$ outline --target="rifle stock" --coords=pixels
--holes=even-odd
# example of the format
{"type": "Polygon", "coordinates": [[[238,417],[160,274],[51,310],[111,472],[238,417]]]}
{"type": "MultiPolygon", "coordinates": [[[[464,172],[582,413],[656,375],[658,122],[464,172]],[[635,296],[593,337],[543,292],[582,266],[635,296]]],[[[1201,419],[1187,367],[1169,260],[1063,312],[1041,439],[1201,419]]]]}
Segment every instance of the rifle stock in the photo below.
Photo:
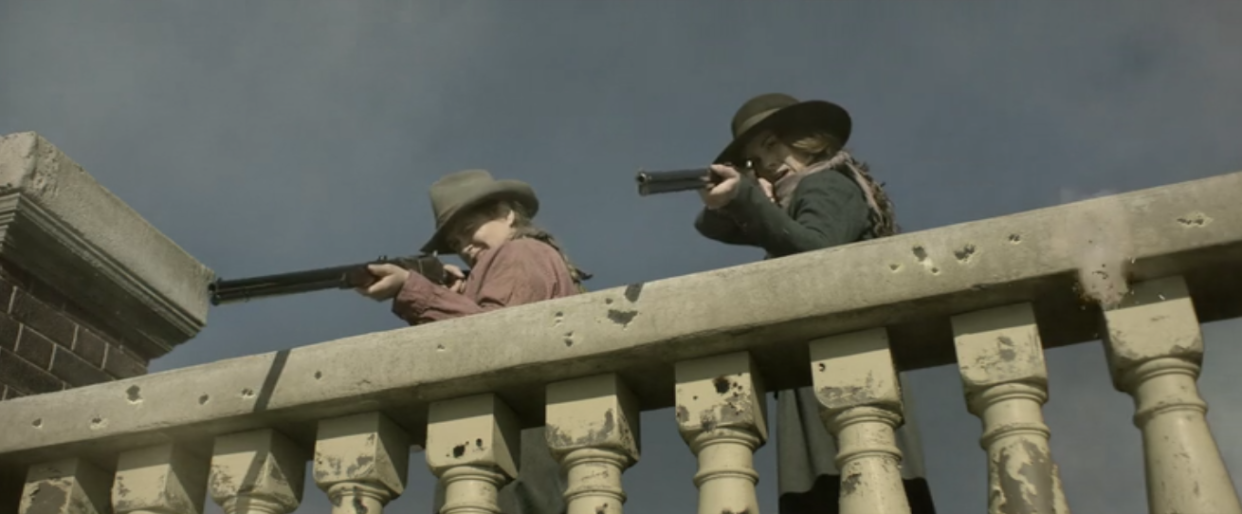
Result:
{"type": "Polygon", "coordinates": [[[332,289],[348,289],[367,286],[376,279],[367,269],[371,264],[393,264],[428,277],[432,281],[447,285],[454,278],[444,271],[442,263],[433,254],[392,258],[382,256],[375,260],[363,263],[247,278],[231,280],[219,279],[209,285],[210,300],[213,305],[218,305],[248,301],[252,299],[297,294],[332,289]]]}

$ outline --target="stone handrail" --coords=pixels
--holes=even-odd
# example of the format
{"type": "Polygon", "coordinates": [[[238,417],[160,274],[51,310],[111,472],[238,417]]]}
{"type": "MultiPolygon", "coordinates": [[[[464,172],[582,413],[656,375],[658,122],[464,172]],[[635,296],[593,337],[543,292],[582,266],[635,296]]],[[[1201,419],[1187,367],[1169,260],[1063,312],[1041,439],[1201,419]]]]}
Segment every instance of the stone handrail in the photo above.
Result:
{"type": "MultiPolygon", "coordinates": [[[[983,419],[994,491],[1036,489],[1031,512],[1066,512],[1039,407],[1047,397],[1041,348],[1107,338],[1116,387],[1133,394],[1140,410],[1135,422],[1152,438],[1188,428],[1172,428],[1155,404],[1197,410],[1198,323],[1242,315],[1242,172],[750,264],[592,293],[423,326],[376,333],[0,403],[0,466],[32,465],[26,487],[47,481],[46,463],[58,462],[59,475],[140,455],[173,469],[182,446],[214,443],[212,494],[230,512],[288,512],[301,492],[289,484],[231,490],[218,480],[241,480],[258,451],[264,466],[294,475],[305,462],[297,447],[321,449],[338,419],[345,434],[369,434],[367,441],[385,441],[390,473],[320,483],[336,501],[348,496],[377,509],[400,490],[405,474],[391,449],[427,441],[429,466],[449,486],[447,512],[493,512],[485,498],[516,471],[503,450],[513,429],[544,425],[570,435],[554,451],[565,466],[603,466],[620,471],[637,458],[636,428],[601,434],[569,428],[554,406],[572,403],[584,416],[635,424],[634,411],[677,405],[680,431],[700,460],[700,512],[756,511],[747,455],[767,438],[762,412],[762,391],[813,385],[819,390],[825,423],[840,440],[842,469],[867,477],[842,500],[843,512],[908,512],[886,459],[899,459],[891,430],[900,424],[900,397],[890,376],[900,370],[959,362],[972,412],[983,419]],[[438,434],[476,433],[481,455],[466,463],[440,457],[438,434]],[[1006,477],[1006,461],[1043,462],[1042,479],[1006,477]],[[698,400],[719,387],[722,376],[739,391],[727,408],[698,400]],[[597,393],[602,405],[564,391],[566,382],[597,393]],[[1165,388],[1162,400],[1151,396],[1150,384],[1165,388]],[[245,495],[258,507],[237,507],[245,495]]],[[[1148,490],[1153,508],[1212,507],[1211,512],[1239,512],[1237,500],[1209,436],[1200,447],[1175,449],[1200,463],[1164,476],[1148,490]],[[1180,476],[1204,494],[1183,499],[1180,476]]],[[[573,482],[587,497],[617,499],[607,512],[620,512],[620,482],[606,483],[573,482]]]]}

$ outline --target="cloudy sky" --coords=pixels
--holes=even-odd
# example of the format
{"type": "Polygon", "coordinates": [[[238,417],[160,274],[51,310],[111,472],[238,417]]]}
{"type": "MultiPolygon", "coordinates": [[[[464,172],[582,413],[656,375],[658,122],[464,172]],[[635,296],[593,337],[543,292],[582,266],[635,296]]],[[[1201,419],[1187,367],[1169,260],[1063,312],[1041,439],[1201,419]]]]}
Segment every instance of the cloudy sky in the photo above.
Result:
{"type": "MultiPolygon", "coordinates": [[[[218,1],[98,2],[0,0],[0,133],[36,130],[83,165],[94,177],[218,274],[229,278],[340,264],[414,251],[431,232],[426,187],[444,173],[475,166],[532,183],[542,197],[541,220],[595,278],[595,289],[745,263],[762,257],[757,250],[724,247],[698,237],[690,225],[699,201],[693,194],[638,198],[632,183],[634,170],[703,165],[727,142],[731,114],[749,96],[774,91],[838,101],[855,115],[853,149],[887,185],[906,230],[919,230],[1039,208],[1104,192],[1123,192],[1242,170],[1242,4],[1235,2],[779,2],[443,2],[218,1]]],[[[1145,512],[1141,445],[1129,398],[1111,389],[1099,342],[1047,352],[1053,396],[1045,411],[1072,509],[1083,514],[1145,512]]],[[[383,306],[344,291],[215,308],[202,335],[151,366],[158,371],[402,326],[383,306]]],[[[912,371],[933,491],[943,513],[984,513],[986,471],[978,421],[966,412],[955,367],[912,371]]],[[[644,414],[644,460],[625,476],[631,512],[672,513],[695,509],[694,459],[677,436],[670,409],[644,414]]],[[[1242,467],[1242,390],[1230,382],[1242,359],[1238,322],[1205,325],[1209,356],[1201,382],[1221,448],[1234,471],[1242,467]]],[[[413,460],[408,493],[393,504],[393,512],[429,512],[433,480],[420,459],[413,460]]],[[[758,453],[762,508],[775,513],[774,441],[758,453]]],[[[300,513],[328,513],[325,496],[310,484],[300,513]]]]}

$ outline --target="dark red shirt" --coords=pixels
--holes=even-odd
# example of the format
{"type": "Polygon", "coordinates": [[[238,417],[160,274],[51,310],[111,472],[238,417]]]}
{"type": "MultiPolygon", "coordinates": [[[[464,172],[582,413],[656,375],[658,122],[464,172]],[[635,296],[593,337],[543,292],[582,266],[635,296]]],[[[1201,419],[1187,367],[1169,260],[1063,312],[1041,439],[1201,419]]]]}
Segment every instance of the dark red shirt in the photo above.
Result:
{"type": "Polygon", "coordinates": [[[418,273],[410,273],[405,285],[393,300],[393,313],[413,325],[460,317],[507,307],[574,295],[579,292],[562,257],[554,248],[536,239],[520,238],[481,252],[465,283],[464,293],[459,294],[443,286],[435,284],[418,273]]]}

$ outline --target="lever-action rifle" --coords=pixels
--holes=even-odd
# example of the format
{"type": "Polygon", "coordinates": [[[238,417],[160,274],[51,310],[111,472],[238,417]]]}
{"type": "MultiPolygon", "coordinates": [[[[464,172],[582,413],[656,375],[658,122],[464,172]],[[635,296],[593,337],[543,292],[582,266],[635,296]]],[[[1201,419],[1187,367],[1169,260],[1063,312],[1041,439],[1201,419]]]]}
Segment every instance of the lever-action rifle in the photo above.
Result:
{"type": "MultiPolygon", "coordinates": [[[[639,171],[636,176],[639,195],[642,196],[704,189],[721,181],[718,176],[713,173],[709,167],[667,171],[639,171]]],[[[738,169],[746,176],[750,174],[750,162],[738,169]]]]}
{"type": "Polygon", "coordinates": [[[367,286],[378,279],[368,271],[368,266],[374,264],[392,264],[423,275],[436,284],[450,285],[455,278],[446,271],[442,262],[433,254],[391,258],[383,256],[370,262],[295,272],[232,280],[217,280],[209,286],[210,300],[213,305],[241,302],[257,298],[287,295],[331,289],[347,289],[367,286]]]}

